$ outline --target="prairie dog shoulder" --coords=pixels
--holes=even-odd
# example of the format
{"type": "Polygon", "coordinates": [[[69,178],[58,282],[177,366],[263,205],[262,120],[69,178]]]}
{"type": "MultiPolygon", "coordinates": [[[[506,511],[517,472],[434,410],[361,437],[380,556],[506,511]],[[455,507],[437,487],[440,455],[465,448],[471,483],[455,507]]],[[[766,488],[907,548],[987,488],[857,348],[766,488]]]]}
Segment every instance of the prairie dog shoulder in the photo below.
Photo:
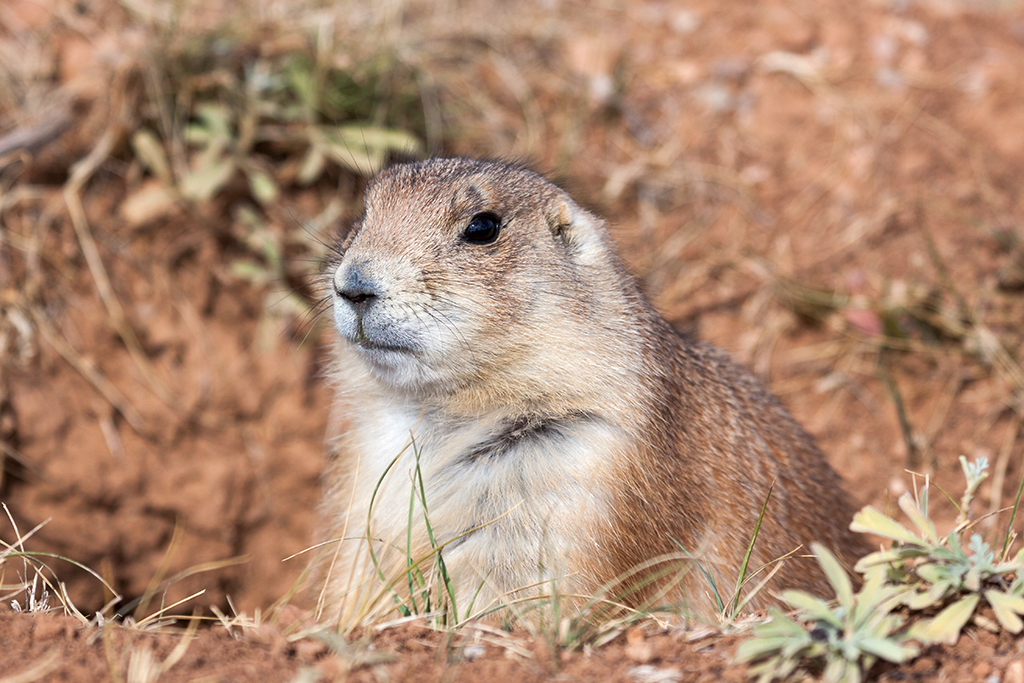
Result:
{"type": "MultiPolygon", "coordinates": [[[[657,557],[684,552],[703,558],[733,582],[771,483],[776,484],[753,558],[756,567],[817,539],[841,551],[862,547],[846,528],[852,513],[835,474],[807,435],[751,375],[714,348],[680,338],[644,299],[599,220],[542,177],[515,165],[459,159],[437,159],[385,169],[367,187],[364,214],[339,246],[327,270],[339,340],[335,349],[334,461],[328,471],[320,521],[325,539],[340,539],[325,566],[326,594],[336,615],[366,620],[393,603],[379,600],[383,579],[439,545],[456,589],[457,609],[511,599],[524,587],[555,580],[576,594],[592,593],[657,557]]],[[[780,572],[776,586],[825,587],[810,565],[795,564],[780,572]]],[[[684,578],[678,599],[707,614],[695,571],[684,578]]]]}

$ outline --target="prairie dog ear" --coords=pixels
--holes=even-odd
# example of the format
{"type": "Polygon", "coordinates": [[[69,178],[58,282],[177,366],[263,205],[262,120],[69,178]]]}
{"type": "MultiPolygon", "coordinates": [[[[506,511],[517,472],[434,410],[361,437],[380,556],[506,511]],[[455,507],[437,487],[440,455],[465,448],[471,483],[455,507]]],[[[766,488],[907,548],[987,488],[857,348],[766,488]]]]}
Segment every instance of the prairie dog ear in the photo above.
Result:
{"type": "Polygon", "coordinates": [[[566,233],[570,231],[573,218],[573,208],[569,199],[561,193],[552,198],[548,206],[546,217],[550,228],[554,236],[559,239],[564,239],[566,233]]]}
{"type": "Polygon", "coordinates": [[[554,238],[562,244],[575,260],[585,263],[595,262],[604,250],[602,237],[603,229],[602,221],[577,205],[565,193],[559,193],[550,200],[546,217],[554,238]]]}

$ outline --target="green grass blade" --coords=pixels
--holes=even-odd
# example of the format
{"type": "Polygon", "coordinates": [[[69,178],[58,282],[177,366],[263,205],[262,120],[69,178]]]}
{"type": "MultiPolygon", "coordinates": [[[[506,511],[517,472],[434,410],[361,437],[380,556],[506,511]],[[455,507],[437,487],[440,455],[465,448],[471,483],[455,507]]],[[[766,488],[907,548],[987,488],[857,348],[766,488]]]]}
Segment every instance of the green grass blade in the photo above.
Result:
{"type": "MultiPolygon", "coordinates": [[[[413,614],[419,614],[420,610],[416,602],[415,592],[414,571],[414,564],[412,556],[412,531],[416,497],[415,484],[410,488],[410,494],[408,510],[406,536],[406,577],[408,585],[410,608],[413,614]]],[[[416,469],[419,470],[419,462],[418,451],[413,441],[413,449],[416,456],[416,469]]]]}
{"type": "Polygon", "coordinates": [[[384,574],[380,567],[380,563],[373,549],[372,534],[372,519],[377,495],[384,481],[391,470],[408,448],[408,444],[391,460],[378,480],[371,495],[367,513],[366,530],[365,536],[371,561],[379,577],[383,582],[387,583],[388,579],[384,574]]]}
{"type": "Polygon", "coordinates": [[[1024,491],[1024,469],[1022,469],[1021,477],[1012,509],[1010,519],[1007,525],[1003,543],[999,556],[1001,561],[1005,561],[1013,530],[1013,526],[1019,507],[1022,495],[1022,491],[1024,491]]]}
{"type": "Polygon", "coordinates": [[[715,580],[709,569],[705,569],[700,563],[680,542],[675,539],[670,537],[673,542],[694,564],[711,588],[717,612],[722,613],[725,608],[724,602],[722,599],[715,580]]]}
{"type": "Polygon", "coordinates": [[[756,522],[754,530],[744,556],[737,579],[731,609],[732,616],[735,616],[738,610],[741,594],[741,589],[745,580],[751,555],[760,531],[767,507],[771,497],[775,483],[774,479],[769,487],[756,522]]]}
{"type": "MultiPolygon", "coordinates": [[[[429,517],[429,511],[426,498],[425,485],[420,464],[420,452],[415,442],[413,445],[416,465],[415,470],[416,483],[419,488],[419,496],[423,511],[424,522],[432,550],[436,551],[436,562],[441,581],[449,598],[452,612],[454,616],[454,621],[458,622],[458,614],[454,588],[444,563],[441,551],[442,547],[438,545],[429,517]]],[[[411,514],[410,516],[410,528],[411,526],[411,514]]]]}

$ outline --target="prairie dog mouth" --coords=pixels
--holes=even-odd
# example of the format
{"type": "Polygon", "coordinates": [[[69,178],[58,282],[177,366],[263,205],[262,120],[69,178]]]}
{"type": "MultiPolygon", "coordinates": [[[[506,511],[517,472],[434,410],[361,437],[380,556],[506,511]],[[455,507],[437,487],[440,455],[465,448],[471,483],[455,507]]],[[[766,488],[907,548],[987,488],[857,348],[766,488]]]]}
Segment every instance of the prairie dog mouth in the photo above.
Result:
{"type": "Polygon", "coordinates": [[[365,338],[354,341],[356,346],[365,351],[374,352],[389,352],[411,354],[415,353],[414,349],[408,346],[381,343],[365,338]]]}

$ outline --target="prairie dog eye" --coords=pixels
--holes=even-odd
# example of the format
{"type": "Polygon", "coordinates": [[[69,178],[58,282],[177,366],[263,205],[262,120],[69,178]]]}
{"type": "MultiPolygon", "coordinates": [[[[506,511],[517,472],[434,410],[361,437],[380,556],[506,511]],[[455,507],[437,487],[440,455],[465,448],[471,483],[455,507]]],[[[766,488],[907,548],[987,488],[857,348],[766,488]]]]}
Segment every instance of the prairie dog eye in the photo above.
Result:
{"type": "Polygon", "coordinates": [[[496,240],[499,234],[501,226],[501,222],[500,217],[493,213],[485,212],[474,215],[461,237],[468,243],[478,245],[484,245],[492,243],[496,240]]]}

